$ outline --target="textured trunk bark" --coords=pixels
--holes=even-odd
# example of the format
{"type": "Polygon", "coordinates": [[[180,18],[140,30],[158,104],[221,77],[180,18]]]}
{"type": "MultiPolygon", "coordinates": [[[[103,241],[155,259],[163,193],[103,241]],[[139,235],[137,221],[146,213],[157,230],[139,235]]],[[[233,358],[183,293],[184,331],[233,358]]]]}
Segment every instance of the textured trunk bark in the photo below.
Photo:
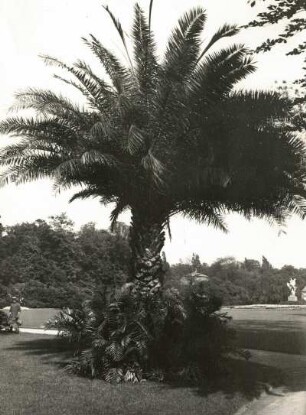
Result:
{"type": "Polygon", "coordinates": [[[164,272],[162,259],[160,254],[165,242],[165,236],[163,228],[163,221],[161,217],[149,215],[145,212],[139,212],[132,209],[132,219],[130,236],[131,240],[133,277],[136,290],[141,296],[145,297],[151,295],[160,291],[162,285],[164,272]]]}

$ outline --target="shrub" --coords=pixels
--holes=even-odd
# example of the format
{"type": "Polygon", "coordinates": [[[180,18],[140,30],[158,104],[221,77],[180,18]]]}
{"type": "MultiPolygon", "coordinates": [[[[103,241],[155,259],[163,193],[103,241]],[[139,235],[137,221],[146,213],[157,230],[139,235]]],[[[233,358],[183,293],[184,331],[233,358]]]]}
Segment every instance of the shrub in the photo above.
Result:
{"type": "Polygon", "coordinates": [[[132,381],[139,381],[144,377],[148,378],[169,379],[185,378],[199,381],[203,376],[207,377],[219,370],[225,356],[233,350],[233,332],[226,326],[229,319],[226,315],[219,312],[221,304],[220,300],[208,297],[200,286],[192,286],[182,295],[175,289],[166,290],[160,295],[140,299],[131,284],[127,284],[120,292],[111,294],[99,291],[91,301],[84,302],[80,310],[64,310],[47,325],[59,330],[61,335],[69,338],[75,350],[75,357],[68,366],[69,370],[84,376],[97,377],[111,382],[132,381]]]}
{"type": "Polygon", "coordinates": [[[30,280],[25,283],[21,291],[22,296],[25,298],[25,306],[32,308],[41,308],[48,307],[53,308],[72,307],[76,309],[79,308],[87,294],[84,290],[82,291],[72,284],[58,284],[55,288],[55,286],[48,285],[36,280],[30,280]]]}
{"type": "Polygon", "coordinates": [[[2,310],[0,310],[0,331],[2,327],[6,327],[8,324],[8,317],[7,313],[2,310]]]}

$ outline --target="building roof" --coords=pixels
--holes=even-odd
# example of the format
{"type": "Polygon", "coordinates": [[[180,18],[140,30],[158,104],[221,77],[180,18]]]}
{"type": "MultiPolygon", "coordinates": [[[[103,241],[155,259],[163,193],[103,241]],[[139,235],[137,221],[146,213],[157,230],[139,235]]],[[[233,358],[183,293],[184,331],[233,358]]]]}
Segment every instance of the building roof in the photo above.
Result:
{"type": "Polygon", "coordinates": [[[184,285],[188,285],[188,284],[208,282],[209,278],[207,275],[200,273],[196,268],[196,270],[180,278],[180,283],[184,285]]]}

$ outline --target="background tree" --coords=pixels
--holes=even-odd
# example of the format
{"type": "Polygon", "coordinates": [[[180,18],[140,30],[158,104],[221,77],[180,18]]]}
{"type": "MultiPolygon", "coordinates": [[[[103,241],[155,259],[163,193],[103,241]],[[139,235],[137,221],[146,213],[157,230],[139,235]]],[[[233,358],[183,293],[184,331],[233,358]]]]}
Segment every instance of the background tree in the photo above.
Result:
{"type": "MultiPolygon", "coordinates": [[[[209,298],[216,297],[222,300],[224,305],[255,304],[283,304],[287,303],[289,292],[287,286],[287,282],[293,277],[297,279],[297,294],[300,300],[300,291],[306,286],[306,270],[303,268],[298,269],[291,265],[287,265],[279,269],[272,266],[272,265],[263,255],[261,264],[259,261],[246,258],[243,262],[238,261],[232,257],[219,258],[210,265],[203,263],[199,266],[198,270],[208,276],[209,280],[205,284],[205,291],[209,298]]],[[[182,279],[191,273],[193,269],[191,263],[187,261],[172,265],[166,276],[166,287],[174,287],[183,293],[187,287],[182,283],[182,279]]]]}
{"type": "MultiPolygon", "coordinates": [[[[258,14],[257,18],[253,21],[249,23],[248,27],[260,27],[272,24],[285,23],[285,28],[276,38],[268,39],[256,48],[256,52],[263,52],[270,51],[273,46],[280,44],[286,44],[289,39],[303,32],[306,33],[306,4],[304,0],[270,0],[265,2],[268,4],[266,10],[258,14]]],[[[302,41],[287,52],[287,55],[296,55],[305,53],[306,49],[306,41],[302,41]]],[[[258,3],[265,1],[266,0],[248,0],[253,8],[258,3]]],[[[303,86],[306,86],[306,78],[296,81],[303,86]]]]}
{"type": "Polygon", "coordinates": [[[33,109],[37,116],[14,116],[1,123],[1,132],[20,138],[1,152],[1,164],[8,166],[2,180],[18,183],[50,176],[60,188],[79,185],[84,188],[72,198],[100,197],[103,203],[115,202],[115,207],[111,215],[113,224],[124,209],[131,209],[130,241],[133,261],[132,272],[137,292],[142,296],[159,291],[163,272],[163,265],[160,253],[164,245],[165,229],[171,217],[179,212],[200,222],[211,224],[225,230],[223,215],[232,210],[248,216],[270,217],[280,222],[293,212],[305,216],[305,173],[303,165],[304,145],[291,131],[287,121],[291,106],[290,100],[275,93],[253,92],[233,92],[238,83],[255,69],[247,48],[239,43],[213,53],[211,49],[220,39],[234,35],[239,31],[236,26],[223,25],[209,41],[203,42],[201,38],[206,19],[205,11],[200,7],[187,12],[179,21],[170,36],[163,61],[158,61],[151,27],[152,0],[148,22],[140,6],[136,4],[132,35],[135,56],[130,57],[121,25],[107,8],[123,43],[130,64],[127,68],[93,35],[84,40],[102,65],[108,76],[107,80],[93,72],[89,65],[81,60],[71,66],[51,57],[44,57],[46,62],[66,71],[68,78],[57,75],[58,79],[82,92],[88,103],[82,107],[51,91],[33,89],[17,94],[17,110],[33,109]]]}
{"type": "Polygon", "coordinates": [[[5,228],[5,235],[1,238],[0,261],[0,303],[6,306],[9,300],[8,294],[19,293],[24,299],[24,305],[32,307],[77,307],[85,299],[90,298],[94,292],[106,288],[115,290],[126,281],[129,269],[130,251],[127,241],[118,235],[111,234],[106,231],[96,229],[93,223],[86,224],[77,232],[73,230],[71,222],[64,214],[50,218],[50,221],[37,220],[33,223],[24,223],[5,228]]]}

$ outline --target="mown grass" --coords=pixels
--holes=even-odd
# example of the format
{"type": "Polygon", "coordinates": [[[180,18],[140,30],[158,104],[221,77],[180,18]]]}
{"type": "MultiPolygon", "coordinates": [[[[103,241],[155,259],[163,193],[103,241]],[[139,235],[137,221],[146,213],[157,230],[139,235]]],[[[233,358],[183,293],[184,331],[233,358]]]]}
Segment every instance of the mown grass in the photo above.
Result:
{"type": "MultiPolygon", "coordinates": [[[[34,309],[22,310],[21,317],[22,323],[23,321],[22,326],[26,328],[43,328],[46,322],[50,319],[54,317],[59,311],[60,310],[49,308],[38,308],[34,309]]],[[[4,310],[7,312],[8,314],[8,310],[4,310]]]]}
{"type": "Polygon", "coordinates": [[[285,353],[289,354],[306,355],[306,314],[305,309],[295,310],[285,309],[259,310],[251,310],[236,309],[229,310],[229,314],[233,316],[232,326],[236,330],[237,334],[238,345],[245,348],[285,353]]]}
{"type": "Polygon", "coordinates": [[[232,370],[222,377],[216,382],[197,388],[180,385],[172,385],[150,382],[144,382],[137,384],[128,384],[112,385],[99,380],[91,380],[68,374],[63,367],[70,354],[66,344],[53,337],[24,334],[18,335],[0,334],[0,413],[4,415],[109,415],[143,415],[232,415],[245,403],[261,392],[256,386],[258,380],[267,381],[271,376],[271,371],[264,366],[249,364],[243,361],[231,361],[232,370]]]}

